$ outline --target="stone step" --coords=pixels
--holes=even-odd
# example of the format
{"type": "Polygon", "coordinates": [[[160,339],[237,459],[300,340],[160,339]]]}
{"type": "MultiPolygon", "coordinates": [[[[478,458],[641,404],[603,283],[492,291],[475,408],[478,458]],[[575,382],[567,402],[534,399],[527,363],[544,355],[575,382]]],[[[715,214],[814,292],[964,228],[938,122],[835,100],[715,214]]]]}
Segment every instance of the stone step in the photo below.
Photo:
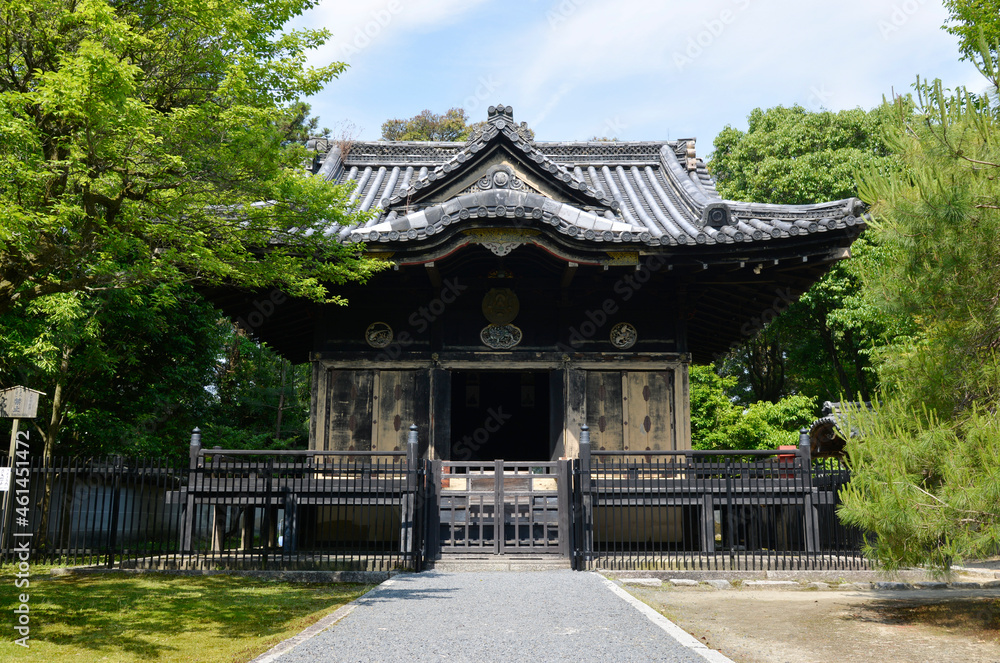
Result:
{"type": "Polygon", "coordinates": [[[443,555],[441,559],[430,562],[425,566],[430,570],[445,572],[513,571],[528,571],[570,569],[571,565],[570,559],[552,555],[503,555],[483,554],[479,555],[454,554],[443,555]]]}

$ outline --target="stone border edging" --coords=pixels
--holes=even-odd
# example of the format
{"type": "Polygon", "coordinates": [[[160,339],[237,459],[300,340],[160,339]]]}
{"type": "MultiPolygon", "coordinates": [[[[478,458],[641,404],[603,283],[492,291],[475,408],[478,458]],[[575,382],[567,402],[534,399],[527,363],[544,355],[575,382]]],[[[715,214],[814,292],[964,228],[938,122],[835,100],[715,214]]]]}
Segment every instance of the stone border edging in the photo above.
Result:
{"type": "Polygon", "coordinates": [[[598,576],[610,590],[635,608],[682,646],[712,663],[736,663],[718,651],[711,649],[690,634],[685,631],[648,605],[635,598],[611,580],[595,572],[591,572],[598,576]]]}
{"type": "Polygon", "coordinates": [[[943,582],[939,581],[897,582],[891,581],[857,582],[841,582],[832,585],[821,581],[763,580],[737,580],[741,585],[734,585],[731,580],[723,578],[714,578],[697,580],[690,578],[620,577],[614,579],[623,585],[654,588],[667,587],[694,587],[705,585],[719,590],[742,588],[754,589],[821,590],[894,591],[921,590],[1000,590],[1000,580],[943,582]]]}
{"type": "Polygon", "coordinates": [[[380,584],[406,571],[313,571],[218,570],[173,570],[151,569],[125,569],[94,567],[57,567],[50,571],[50,576],[73,575],[98,575],[112,573],[120,573],[136,575],[158,574],[178,576],[203,576],[226,575],[290,582],[323,583],[380,584]]]}
{"type": "Polygon", "coordinates": [[[247,663],[272,663],[288,652],[304,642],[323,632],[353,612],[360,600],[365,598],[384,587],[388,587],[395,583],[394,579],[389,578],[370,591],[342,606],[332,613],[321,619],[298,634],[283,641],[266,652],[251,660],[247,663]]]}
{"type": "Polygon", "coordinates": [[[271,663],[303,642],[317,635],[350,614],[357,607],[353,601],[342,606],[332,613],[321,619],[298,634],[281,642],[269,650],[248,662],[249,663],[271,663]]]}

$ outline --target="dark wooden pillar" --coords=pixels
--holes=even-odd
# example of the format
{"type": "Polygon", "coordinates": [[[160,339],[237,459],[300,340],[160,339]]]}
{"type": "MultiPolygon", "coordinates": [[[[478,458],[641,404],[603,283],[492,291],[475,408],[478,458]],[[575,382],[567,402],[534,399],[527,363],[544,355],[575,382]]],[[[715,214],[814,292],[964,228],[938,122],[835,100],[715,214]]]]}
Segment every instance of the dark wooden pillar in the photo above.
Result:
{"type": "Polygon", "coordinates": [[[425,454],[434,459],[450,459],[451,427],[451,406],[452,392],[451,371],[435,368],[429,371],[430,389],[430,407],[429,438],[421,452],[421,456],[425,454]]]}

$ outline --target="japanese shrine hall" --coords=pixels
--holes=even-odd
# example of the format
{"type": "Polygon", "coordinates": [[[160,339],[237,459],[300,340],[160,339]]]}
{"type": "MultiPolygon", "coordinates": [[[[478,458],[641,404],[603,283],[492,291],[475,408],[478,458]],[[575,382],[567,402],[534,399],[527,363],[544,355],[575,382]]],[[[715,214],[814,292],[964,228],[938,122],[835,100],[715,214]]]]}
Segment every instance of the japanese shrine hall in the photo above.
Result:
{"type": "Polygon", "coordinates": [[[311,450],[403,450],[408,426],[418,425],[422,453],[433,459],[544,461],[577,456],[581,424],[589,424],[593,449],[632,451],[690,449],[688,365],[709,361],[764,326],[848,252],[864,225],[862,204],[855,198],[811,205],[773,205],[721,200],[692,140],[628,142],[540,142],[529,139],[525,124],[516,125],[511,107],[490,107],[486,124],[465,142],[356,142],[343,146],[316,140],[313,176],[354,185],[351,204],[376,213],[368,223],[339,230],[342,242],[364,242],[366,251],[393,264],[366,283],[336,287],[349,306],[322,305],[261,293],[217,298],[231,316],[247,321],[255,334],[293,362],[311,361],[313,365],[311,450]]]}

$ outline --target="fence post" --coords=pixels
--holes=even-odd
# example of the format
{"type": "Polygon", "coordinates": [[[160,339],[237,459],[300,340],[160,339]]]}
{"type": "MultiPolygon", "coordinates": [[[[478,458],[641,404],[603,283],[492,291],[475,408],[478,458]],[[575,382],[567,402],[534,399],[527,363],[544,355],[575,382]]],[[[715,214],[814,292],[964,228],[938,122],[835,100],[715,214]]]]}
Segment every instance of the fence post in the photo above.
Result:
{"type": "Polygon", "coordinates": [[[287,486],[282,486],[282,495],[284,506],[284,515],[282,533],[282,556],[297,554],[297,494],[287,486]]]}
{"type": "Polygon", "coordinates": [[[419,447],[418,428],[416,424],[412,424],[407,435],[407,458],[406,483],[401,504],[401,530],[400,537],[401,553],[406,557],[410,557],[417,564],[414,558],[414,536],[417,481],[416,470],[419,454],[419,447]]]}
{"type": "Polygon", "coordinates": [[[113,461],[112,480],[111,490],[112,491],[110,517],[107,549],[106,568],[110,569],[114,567],[115,553],[118,540],[117,533],[119,521],[121,479],[121,472],[123,463],[123,459],[119,456],[115,456],[113,461]]]}
{"type": "Polygon", "coordinates": [[[413,537],[412,553],[414,564],[414,570],[418,572],[423,570],[424,558],[426,547],[426,520],[425,511],[427,502],[425,464],[420,456],[418,432],[416,425],[411,425],[407,443],[407,462],[414,503],[413,508],[413,523],[412,527],[413,537]]]}
{"type": "Polygon", "coordinates": [[[265,466],[264,474],[265,482],[265,502],[266,508],[262,524],[262,531],[264,542],[262,553],[262,569],[267,571],[268,567],[269,550],[272,546],[276,546],[277,528],[277,508],[272,506],[273,490],[273,467],[274,457],[268,457],[265,466]]]}
{"type": "Polygon", "coordinates": [[[573,552],[571,546],[572,535],[571,533],[572,523],[570,519],[573,490],[572,489],[572,461],[567,459],[560,459],[556,463],[558,514],[558,527],[559,549],[561,556],[571,560],[571,565],[575,567],[573,563],[573,552]]]}
{"type": "Polygon", "coordinates": [[[579,442],[580,456],[580,477],[581,511],[578,523],[579,540],[576,545],[581,564],[580,570],[586,569],[591,561],[593,549],[593,512],[591,443],[589,426],[585,424],[581,426],[581,433],[579,442]]]}
{"type": "Polygon", "coordinates": [[[806,553],[818,553],[820,548],[818,507],[816,498],[814,494],[812,478],[811,446],[808,428],[804,428],[800,430],[799,446],[797,452],[799,466],[802,478],[804,523],[806,542],[806,553]]]}
{"type": "Polygon", "coordinates": [[[803,427],[800,431],[799,445],[798,448],[801,456],[808,467],[811,462],[811,440],[809,434],[809,430],[803,427]]]}
{"type": "Polygon", "coordinates": [[[201,451],[201,434],[200,429],[196,427],[192,432],[189,451],[189,469],[186,496],[183,509],[181,532],[181,552],[192,552],[193,542],[193,533],[195,518],[195,500],[194,493],[196,486],[199,456],[201,451]]]}

